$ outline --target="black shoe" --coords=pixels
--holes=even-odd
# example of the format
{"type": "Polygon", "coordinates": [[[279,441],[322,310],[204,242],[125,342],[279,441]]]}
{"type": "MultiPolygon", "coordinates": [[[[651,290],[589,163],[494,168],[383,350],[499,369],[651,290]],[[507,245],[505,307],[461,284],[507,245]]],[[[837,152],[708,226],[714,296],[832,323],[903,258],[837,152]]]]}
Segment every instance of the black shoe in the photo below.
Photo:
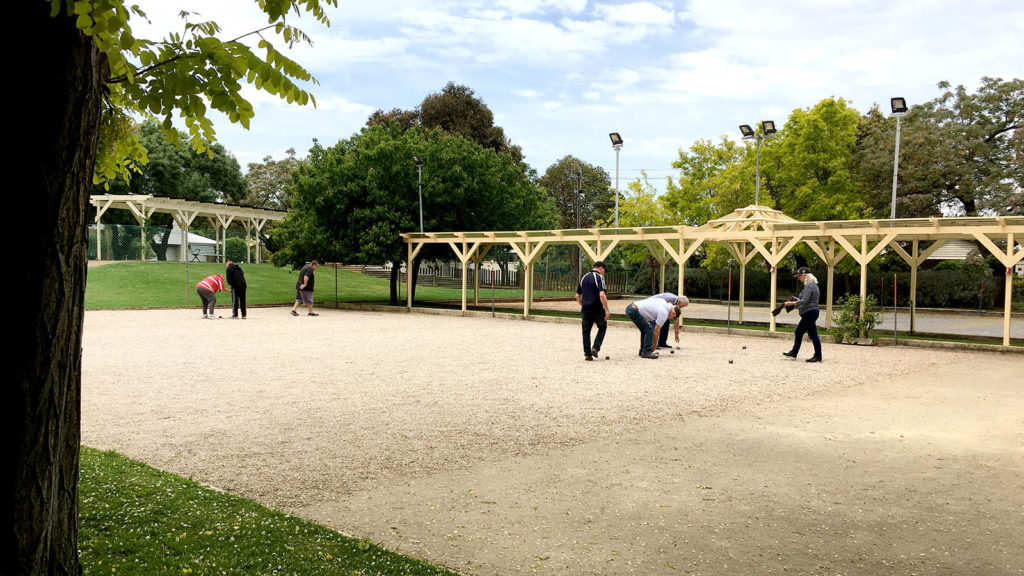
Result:
{"type": "Polygon", "coordinates": [[[783,352],[782,354],[790,358],[794,358],[794,360],[797,356],[798,355],[794,352],[790,351],[788,352],[783,352]]]}
{"type": "Polygon", "coordinates": [[[811,363],[818,363],[822,362],[822,360],[821,356],[816,355],[806,360],[806,362],[811,363]]]}
{"type": "Polygon", "coordinates": [[[656,352],[646,352],[641,354],[642,359],[643,358],[652,359],[657,359],[660,355],[656,352]]]}
{"type": "Polygon", "coordinates": [[[658,349],[672,349],[673,347],[667,344],[665,345],[660,345],[659,344],[658,349]]]}
{"type": "Polygon", "coordinates": [[[290,312],[292,316],[299,316],[299,314],[294,310],[293,310],[290,312]]]}
{"type": "Polygon", "coordinates": [[[311,312],[306,315],[310,316],[320,316],[318,315],[320,314],[311,312]]]}

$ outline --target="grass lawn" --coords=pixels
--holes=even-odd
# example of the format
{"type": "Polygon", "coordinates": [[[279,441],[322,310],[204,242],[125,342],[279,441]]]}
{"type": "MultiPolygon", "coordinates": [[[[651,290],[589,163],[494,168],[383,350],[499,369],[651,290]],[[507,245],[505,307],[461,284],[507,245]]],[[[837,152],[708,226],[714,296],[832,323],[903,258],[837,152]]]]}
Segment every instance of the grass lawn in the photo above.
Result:
{"type": "MultiPolygon", "coordinates": [[[[85,301],[86,309],[156,308],[201,306],[194,287],[196,283],[206,276],[224,272],[224,265],[214,263],[147,262],[125,261],[89,268],[85,301]]],[[[388,280],[345,270],[320,267],[316,274],[316,301],[336,301],[347,302],[370,302],[387,303],[389,299],[389,285],[388,280]]],[[[243,264],[247,285],[247,301],[248,305],[293,304],[295,297],[295,284],[298,272],[287,268],[278,268],[268,264],[243,264]]],[[[418,286],[416,300],[456,300],[462,297],[459,289],[418,286]]],[[[496,298],[523,298],[523,290],[503,289],[494,291],[496,298]]],[[[230,307],[230,293],[218,293],[218,307],[230,307]]],[[[535,297],[570,296],[570,292],[551,292],[535,291],[535,297]]],[[[481,287],[481,299],[490,297],[490,290],[481,287]]],[[[471,284],[468,297],[473,297],[471,284]]],[[[402,285],[402,299],[406,295],[402,285]]]]}
{"type": "Polygon", "coordinates": [[[80,558],[85,574],[149,574],[306,575],[455,575],[449,570],[382,549],[371,542],[346,537],[330,529],[270,509],[246,499],[203,487],[193,481],[160,471],[117,454],[82,447],[80,462],[80,558]]]}

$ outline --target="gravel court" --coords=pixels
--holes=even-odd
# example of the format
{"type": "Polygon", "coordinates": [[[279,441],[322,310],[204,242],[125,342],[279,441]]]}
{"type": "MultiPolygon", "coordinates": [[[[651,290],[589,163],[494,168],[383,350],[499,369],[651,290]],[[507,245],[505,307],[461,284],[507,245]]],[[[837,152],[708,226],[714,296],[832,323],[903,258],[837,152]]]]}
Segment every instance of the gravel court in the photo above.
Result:
{"type": "MultiPolygon", "coordinates": [[[[547,494],[546,501],[571,508],[581,491],[615,490],[611,478],[624,445],[667,454],[679,449],[694,422],[736,422],[757,434],[759,413],[790,415],[794,405],[849,392],[872,393],[897,381],[918,382],[969,363],[999,372],[993,380],[1007,382],[1020,376],[1021,357],[959,352],[824,345],[825,364],[813,365],[782,359],[788,340],[707,334],[682,334],[681,350],[654,361],[636,358],[638,331],[630,324],[612,324],[604,348],[613,360],[583,363],[578,324],[435,315],[322,310],[320,318],[290,317],[287,308],[256,308],[247,321],[203,321],[196,310],[86,312],[83,367],[82,444],[115,450],[157,466],[471,573],[503,574],[525,570],[553,573],[621,573],[608,565],[587,563],[586,544],[572,545],[570,525],[549,520],[531,527],[548,537],[511,543],[493,535],[530,519],[506,516],[489,504],[455,501],[460,509],[493,516],[494,525],[476,527],[480,541],[457,536],[457,514],[439,514],[438,502],[404,503],[398,494],[434,490],[470,473],[478,494],[512,492],[516,477],[538,478],[523,485],[547,494]],[[529,558],[551,556],[534,543],[562,541],[565,549],[560,566],[529,558]],[[590,460],[559,468],[589,454],[604,454],[603,464],[590,460]],[[545,491],[543,478],[558,478],[557,488],[545,491]],[[526,462],[543,462],[538,476],[526,462]]],[[[636,490],[668,491],[667,478],[652,473],[647,483],[640,477],[636,490]]],[[[654,556],[643,546],[630,549],[632,566],[651,566],[654,556]]],[[[755,467],[764,461],[735,447],[737,461],[755,467]]],[[[1019,417],[1005,422],[1019,439],[1023,427],[1019,417]]],[[[828,421],[852,427],[858,420],[832,415],[828,421]]],[[[1019,445],[1009,461],[1022,473],[1019,445]]],[[[619,527],[618,539],[631,537],[629,524],[619,527]]],[[[582,499],[584,507],[599,506],[599,500],[582,499]]],[[[1018,524],[1024,509],[1013,500],[1018,524]]],[[[826,467],[815,473],[827,479],[833,472],[826,467]]]]}

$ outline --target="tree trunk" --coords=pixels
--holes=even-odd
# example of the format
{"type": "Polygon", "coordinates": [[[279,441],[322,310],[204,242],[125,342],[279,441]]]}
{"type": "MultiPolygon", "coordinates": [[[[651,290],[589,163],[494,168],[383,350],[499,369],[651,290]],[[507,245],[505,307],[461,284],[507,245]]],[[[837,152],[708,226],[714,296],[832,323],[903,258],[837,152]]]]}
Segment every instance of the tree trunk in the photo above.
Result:
{"type": "Polygon", "coordinates": [[[412,278],[412,283],[410,287],[407,288],[410,290],[411,297],[411,301],[415,303],[416,288],[418,284],[418,279],[422,258],[418,256],[414,258],[412,270],[413,271],[412,278]]]}
{"type": "Polygon", "coordinates": [[[398,306],[398,286],[400,274],[400,265],[396,262],[392,267],[390,273],[390,305],[394,306],[398,306]]]}
{"type": "Polygon", "coordinates": [[[17,287],[19,297],[13,334],[18,334],[10,361],[16,366],[17,380],[4,387],[9,424],[15,429],[9,448],[14,459],[5,468],[4,530],[5,568],[16,574],[79,574],[77,509],[82,329],[87,255],[86,218],[102,108],[101,91],[108,66],[92,40],[77,32],[73,18],[49,16],[49,3],[22,6],[24,28],[46,43],[34,55],[19,78],[33,93],[19,100],[18,115],[33,119],[32,129],[24,130],[26,158],[22,168],[26,173],[22,195],[15,199],[13,214],[31,215],[38,220],[21,232],[27,258],[16,267],[10,285],[17,287]]]}

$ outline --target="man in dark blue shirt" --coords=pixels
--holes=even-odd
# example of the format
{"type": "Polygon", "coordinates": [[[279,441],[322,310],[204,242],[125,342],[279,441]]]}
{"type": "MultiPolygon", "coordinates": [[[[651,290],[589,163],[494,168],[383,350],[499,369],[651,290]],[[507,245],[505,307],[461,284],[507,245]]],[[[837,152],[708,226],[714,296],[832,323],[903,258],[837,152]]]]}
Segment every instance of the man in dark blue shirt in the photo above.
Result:
{"type": "Polygon", "coordinates": [[[593,266],[593,270],[582,277],[576,291],[575,300],[581,305],[583,348],[586,361],[592,361],[600,351],[607,328],[610,311],[606,294],[606,285],[604,276],[606,269],[603,261],[596,261],[593,266]],[[592,327],[596,324],[598,328],[597,336],[591,349],[591,335],[592,327]]]}

